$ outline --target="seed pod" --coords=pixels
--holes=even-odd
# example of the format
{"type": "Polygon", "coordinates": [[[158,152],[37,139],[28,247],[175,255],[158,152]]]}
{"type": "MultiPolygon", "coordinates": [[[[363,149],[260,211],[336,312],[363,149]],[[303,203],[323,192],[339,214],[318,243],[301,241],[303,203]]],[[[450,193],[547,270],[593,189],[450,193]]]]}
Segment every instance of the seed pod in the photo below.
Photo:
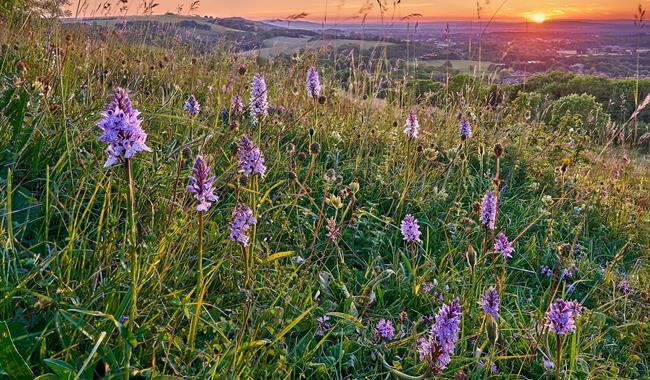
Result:
{"type": "Polygon", "coordinates": [[[468,241],[467,245],[466,258],[471,271],[473,271],[475,267],[477,260],[477,256],[476,252],[471,244],[468,241]]]}
{"type": "Polygon", "coordinates": [[[349,188],[352,193],[355,194],[359,191],[360,187],[360,185],[358,179],[354,179],[349,185],[349,188]]]}
{"type": "Polygon", "coordinates": [[[316,142],[315,142],[310,145],[310,152],[315,155],[319,153],[320,151],[320,144],[316,142]]]}
{"type": "Polygon", "coordinates": [[[488,337],[488,338],[492,345],[495,345],[498,339],[499,334],[499,330],[498,325],[496,321],[490,314],[486,314],[487,319],[486,320],[486,330],[488,337]]]}

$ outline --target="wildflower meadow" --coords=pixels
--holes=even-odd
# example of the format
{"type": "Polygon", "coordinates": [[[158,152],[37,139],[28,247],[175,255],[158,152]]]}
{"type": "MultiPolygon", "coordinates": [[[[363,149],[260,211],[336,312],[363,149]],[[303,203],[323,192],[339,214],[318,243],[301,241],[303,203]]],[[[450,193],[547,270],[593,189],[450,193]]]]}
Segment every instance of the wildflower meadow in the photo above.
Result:
{"type": "Polygon", "coordinates": [[[535,102],[496,101],[477,81],[447,87],[439,101],[431,104],[413,95],[380,50],[362,58],[320,50],[271,59],[238,54],[225,44],[205,51],[182,43],[164,47],[127,40],[116,25],[99,34],[44,18],[5,15],[0,32],[0,250],[0,377],[12,379],[179,379],[183,378],[480,379],[640,379],[650,377],[650,330],[647,317],[650,265],[650,167],[643,151],[612,136],[606,143],[591,137],[588,125],[578,130],[549,123],[535,102]],[[344,81],[330,62],[348,65],[344,81]]]}

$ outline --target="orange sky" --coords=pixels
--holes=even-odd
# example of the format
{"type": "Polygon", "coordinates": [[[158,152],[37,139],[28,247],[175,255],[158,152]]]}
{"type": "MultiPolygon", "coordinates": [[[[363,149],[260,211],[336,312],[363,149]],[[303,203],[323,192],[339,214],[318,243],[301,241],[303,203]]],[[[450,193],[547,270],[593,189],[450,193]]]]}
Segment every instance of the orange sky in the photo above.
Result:
{"type": "MultiPolygon", "coordinates": [[[[380,19],[379,7],[376,0],[200,0],[195,14],[218,16],[240,16],[253,19],[283,18],[296,13],[305,12],[309,14],[307,19],[321,22],[325,13],[330,21],[353,21],[361,15],[368,13],[368,19],[380,19]]],[[[646,8],[650,8],[650,0],[505,0],[505,5],[497,10],[504,0],[479,0],[482,7],[481,17],[489,19],[496,11],[498,19],[510,19],[519,20],[526,18],[533,20],[550,19],[632,19],[640,1],[646,8]]],[[[455,20],[476,18],[476,0],[401,0],[401,4],[397,5],[394,12],[397,19],[413,13],[422,14],[424,20],[455,20]]],[[[182,13],[187,13],[192,0],[154,0],[161,4],[156,9],[155,14],[170,11],[176,11],[180,4],[184,7],[182,13]]],[[[115,15],[120,0],[86,0],[88,5],[84,12],[86,16],[102,15],[103,11],[95,12],[99,5],[107,1],[113,3],[110,13],[115,15]]],[[[137,7],[143,0],[129,0],[129,14],[138,13],[137,7]]],[[[389,5],[384,17],[390,19],[393,13],[393,0],[381,0],[389,5]]],[[[77,3],[73,0],[70,7],[74,13],[77,3]]]]}

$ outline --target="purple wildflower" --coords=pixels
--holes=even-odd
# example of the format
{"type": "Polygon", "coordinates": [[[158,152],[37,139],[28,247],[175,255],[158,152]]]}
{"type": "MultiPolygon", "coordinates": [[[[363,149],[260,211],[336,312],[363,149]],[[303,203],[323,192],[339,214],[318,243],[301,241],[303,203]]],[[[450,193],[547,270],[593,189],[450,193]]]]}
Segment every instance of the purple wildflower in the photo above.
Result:
{"type": "Polygon", "coordinates": [[[213,193],[214,189],[213,185],[215,178],[214,176],[209,177],[210,168],[207,166],[203,157],[200,154],[196,159],[192,169],[193,174],[189,177],[190,183],[187,187],[188,192],[194,194],[195,199],[199,202],[196,207],[197,211],[201,212],[206,211],[211,207],[212,202],[216,202],[219,198],[213,193]]]}
{"type": "Polygon", "coordinates": [[[321,89],[318,71],[315,67],[311,66],[307,72],[306,85],[307,93],[308,97],[313,98],[319,98],[321,89]]]}
{"type": "Polygon", "coordinates": [[[422,318],[422,323],[425,325],[429,326],[435,319],[433,315],[424,315],[422,318]]]}
{"type": "Polygon", "coordinates": [[[554,333],[561,335],[567,335],[575,330],[575,318],[579,316],[582,310],[582,306],[576,301],[566,301],[562,299],[558,299],[555,303],[551,304],[549,309],[545,315],[545,325],[549,327],[554,333]]]}
{"type": "Polygon", "coordinates": [[[434,288],[434,284],[430,282],[426,282],[422,283],[422,288],[424,293],[428,293],[434,288]]]}
{"type": "Polygon", "coordinates": [[[404,128],[404,132],[408,138],[414,139],[418,137],[419,129],[419,122],[416,114],[414,111],[410,111],[408,117],[407,115],[406,122],[404,128]]]}
{"type": "Polygon", "coordinates": [[[232,98],[231,104],[231,108],[230,109],[232,114],[235,116],[241,115],[244,111],[244,105],[242,97],[238,95],[234,95],[232,98]]]}
{"type": "Polygon", "coordinates": [[[230,116],[230,115],[227,109],[225,108],[221,108],[220,113],[221,120],[225,123],[227,123],[230,116]]]}
{"type": "Polygon", "coordinates": [[[465,116],[462,116],[459,127],[459,132],[461,139],[465,140],[466,138],[470,138],[471,136],[472,131],[471,130],[471,126],[469,122],[466,118],[465,116]]]}
{"type": "Polygon", "coordinates": [[[103,131],[97,140],[109,144],[105,151],[108,157],[103,167],[108,167],[118,162],[123,162],[141,151],[145,151],[149,152],[152,150],[145,144],[147,135],[141,127],[141,121],[138,117],[140,113],[132,105],[127,93],[124,89],[117,87],[110,97],[109,103],[105,106],[105,110],[101,114],[101,119],[97,122],[97,126],[103,131]]]}
{"type": "Polygon", "coordinates": [[[267,89],[264,77],[260,74],[255,74],[252,79],[251,90],[250,111],[254,121],[256,123],[260,120],[258,119],[267,115],[269,105],[267,99],[267,89]]]}
{"type": "Polygon", "coordinates": [[[540,270],[541,274],[547,277],[551,277],[553,273],[552,269],[549,267],[545,265],[541,265],[540,268],[540,270]]]}
{"type": "Polygon", "coordinates": [[[325,315],[322,316],[317,318],[316,319],[316,320],[318,324],[316,335],[321,336],[332,327],[327,321],[329,321],[329,316],[325,315]]]}
{"type": "Polygon", "coordinates": [[[500,232],[495,240],[494,246],[494,250],[498,253],[502,254],[504,258],[511,258],[514,250],[511,243],[508,240],[507,236],[502,232],[500,232]]]}
{"type": "Polygon", "coordinates": [[[486,290],[484,294],[480,298],[479,304],[484,312],[490,315],[496,319],[498,319],[499,315],[499,307],[500,301],[498,293],[495,289],[491,287],[486,290]]]}
{"type": "Polygon", "coordinates": [[[479,369],[483,368],[485,363],[484,362],[483,360],[479,360],[479,362],[477,364],[477,368],[479,369]]]}
{"type": "Polygon", "coordinates": [[[268,111],[269,115],[273,116],[278,115],[276,116],[281,116],[282,114],[286,112],[286,107],[282,105],[272,106],[270,104],[268,111]]]}
{"type": "Polygon", "coordinates": [[[329,217],[328,219],[327,217],[326,230],[327,230],[326,237],[328,237],[331,241],[335,242],[338,238],[340,232],[340,228],[337,226],[336,221],[334,217],[329,217]]]}
{"type": "Polygon", "coordinates": [[[573,278],[574,273],[577,273],[578,269],[575,263],[573,262],[571,263],[570,263],[568,267],[563,269],[561,276],[561,280],[568,280],[573,278]]]}
{"type": "Polygon", "coordinates": [[[458,297],[446,304],[444,304],[438,312],[435,318],[435,322],[431,329],[428,338],[421,338],[417,341],[420,360],[425,360],[434,368],[443,369],[448,365],[451,360],[450,355],[453,353],[460,329],[461,308],[458,297]]]}
{"type": "Polygon", "coordinates": [[[405,218],[401,221],[401,231],[404,240],[410,243],[417,242],[421,242],[420,237],[421,233],[419,230],[419,226],[418,222],[411,214],[407,214],[405,218]]]}
{"type": "Polygon", "coordinates": [[[482,202],[480,213],[480,220],[483,225],[487,228],[491,230],[495,230],[495,224],[497,205],[497,199],[495,195],[489,190],[485,195],[482,202]]]}
{"type": "Polygon", "coordinates": [[[490,370],[492,374],[493,372],[493,374],[497,372],[497,366],[495,362],[492,362],[490,365],[490,370]]]}
{"type": "Polygon", "coordinates": [[[248,136],[243,135],[240,139],[238,150],[238,154],[239,170],[243,172],[243,176],[246,177],[252,174],[258,174],[264,178],[266,167],[264,158],[259,148],[252,142],[248,136]]]}
{"type": "Polygon", "coordinates": [[[196,116],[200,111],[200,105],[194,95],[190,95],[184,104],[184,108],[186,112],[193,116],[196,116]]]}
{"type": "Polygon", "coordinates": [[[426,361],[433,365],[434,365],[433,360],[434,353],[435,349],[433,341],[428,337],[419,337],[416,341],[418,354],[421,361],[426,361]]]}
{"type": "Polygon", "coordinates": [[[390,320],[382,319],[376,324],[375,330],[375,334],[381,339],[385,340],[389,340],[393,338],[395,332],[395,328],[390,320]]]}
{"type": "Polygon", "coordinates": [[[631,289],[629,281],[627,279],[623,279],[619,281],[617,285],[617,289],[622,293],[620,294],[627,295],[631,292],[631,289]]]}
{"type": "Polygon", "coordinates": [[[578,318],[582,313],[583,311],[583,307],[578,301],[574,300],[569,302],[574,314],[574,318],[578,318]]]}
{"type": "Polygon", "coordinates": [[[245,248],[248,244],[249,239],[248,232],[251,226],[256,224],[257,222],[250,208],[244,204],[239,204],[233,209],[229,226],[231,232],[227,239],[241,243],[245,248]]]}

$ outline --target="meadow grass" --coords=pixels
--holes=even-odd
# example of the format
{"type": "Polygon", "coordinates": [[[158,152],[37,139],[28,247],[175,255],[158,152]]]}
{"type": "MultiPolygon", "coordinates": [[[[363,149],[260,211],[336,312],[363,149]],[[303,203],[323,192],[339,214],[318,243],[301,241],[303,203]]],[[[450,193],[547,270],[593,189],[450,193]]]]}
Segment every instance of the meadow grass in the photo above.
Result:
{"type": "Polygon", "coordinates": [[[84,34],[84,29],[35,20],[5,19],[1,30],[0,181],[2,254],[0,312],[0,374],[14,378],[139,378],[423,378],[647,378],[650,374],[650,337],[647,326],[649,175],[647,163],[627,147],[595,145],[586,135],[544,124],[539,112],[507,103],[493,104],[469,86],[436,107],[417,105],[404,88],[405,78],[391,78],[390,64],[378,54],[365,63],[351,59],[347,89],[341,89],[330,68],[311,53],[289,60],[260,60],[231,53],[226,47],[202,55],[182,46],[166,49],[126,41],[110,28],[99,36],[84,34]],[[139,152],[126,164],[103,168],[106,159],[96,123],[111,92],[118,86],[127,89],[141,116],[152,152],[139,152]],[[457,296],[462,307],[461,329],[449,364],[443,370],[418,357],[418,339],[430,333],[428,318],[457,296]],[[251,77],[256,73],[264,74],[272,107],[283,106],[254,124],[249,115],[221,117],[221,108],[229,109],[233,94],[249,100],[251,77]],[[200,216],[194,198],[185,189],[194,159],[200,153],[211,168],[219,200],[200,216]],[[576,300],[585,307],[571,333],[557,336],[544,325],[544,314],[557,298],[576,300]],[[267,167],[265,176],[244,177],[238,169],[237,144],[245,133],[260,147],[267,167]],[[231,211],[239,203],[250,205],[257,220],[246,247],[228,239],[231,211]],[[478,206],[489,189],[498,195],[495,232],[481,226],[478,206]],[[496,287],[501,300],[499,318],[487,317],[477,302],[489,287],[496,287]],[[307,98],[304,75],[311,64],[319,69],[323,99],[307,98]],[[420,242],[405,243],[399,225],[406,214],[414,215],[421,231],[420,242]],[[505,232],[514,246],[512,257],[506,260],[493,250],[494,233],[505,232]],[[410,110],[419,117],[419,137],[407,139],[403,126],[410,110]],[[203,107],[197,117],[186,114],[182,104],[192,93],[203,107]],[[395,326],[394,336],[382,340],[375,328],[382,318],[395,326]],[[458,134],[459,115],[468,117],[473,135],[462,141],[458,134]],[[195,338],[188,344],[191,320],[197,320],[195,338]],[[384,101],[375,101],[381,87],[390,88],[384,101]],[[325,234],[336,226],[339,237],[331,240],[325,234]]]}

